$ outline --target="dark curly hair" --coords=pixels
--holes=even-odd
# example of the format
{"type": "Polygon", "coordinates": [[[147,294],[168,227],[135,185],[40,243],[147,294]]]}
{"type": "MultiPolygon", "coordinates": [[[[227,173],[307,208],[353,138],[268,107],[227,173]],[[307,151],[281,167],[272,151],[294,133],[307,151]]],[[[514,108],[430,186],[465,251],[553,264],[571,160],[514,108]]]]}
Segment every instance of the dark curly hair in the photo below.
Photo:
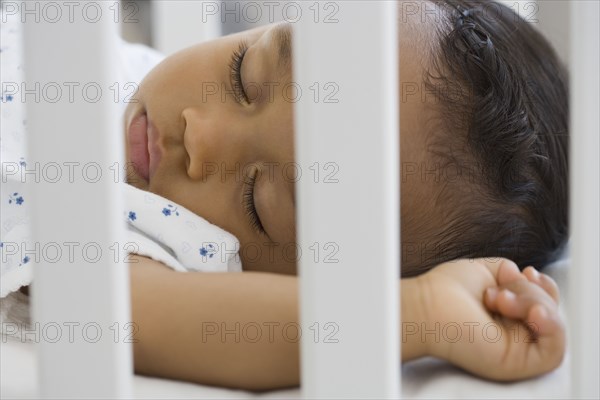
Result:
{"type": "Polygon", "coordinates": [[[439,118],[432,145],[429,149],[436,161],[475,173],[460,174],[460,183],[449,190],[441,185],[436,203],[451,204],[443,219],[442,227],[431,233],[435,250],[422,253],[418,265],[403,265],[403,276],[417,275],[444,261],[460,258],[489,257],[500,256],[510,258],[522,268],[532,264],[539,269],[557,257],[568,238],[568,129],[569,113],[567,72],[549,43],[532,25],[501,4],[484,0],[430,1],[440,10],[441,20],[435,24],[437,41],[425,75],[425,84],[436,97],[435,111],[439,118]]]}

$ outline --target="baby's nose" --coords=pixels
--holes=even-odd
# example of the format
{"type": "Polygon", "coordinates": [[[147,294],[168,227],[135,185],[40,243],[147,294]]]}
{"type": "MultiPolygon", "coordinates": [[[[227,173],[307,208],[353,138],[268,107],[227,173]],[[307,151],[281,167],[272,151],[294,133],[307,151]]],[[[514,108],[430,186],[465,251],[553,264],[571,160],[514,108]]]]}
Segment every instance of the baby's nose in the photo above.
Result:
{"type": "Polygon", "coordinates": [[[206,180],[213,176],[222,176],[226,179],[229,175],[236,174],[227,172],[241,169],[241,158],[244,146],[242,137],[233,130],[233,124],[228,124],[224,117],[219,118],[215,114],[209,115],[201,110],[192,108],[185,109],[182,115],[185,121],[184,145],[190,159],[187,174],[194,180],[206,180]]]}

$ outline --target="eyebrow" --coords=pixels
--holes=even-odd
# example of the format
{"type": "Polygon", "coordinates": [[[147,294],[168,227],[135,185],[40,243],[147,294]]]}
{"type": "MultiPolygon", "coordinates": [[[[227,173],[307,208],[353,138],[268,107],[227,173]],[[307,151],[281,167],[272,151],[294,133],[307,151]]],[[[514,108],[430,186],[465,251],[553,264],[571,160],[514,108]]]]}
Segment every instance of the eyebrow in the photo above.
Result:
{"type": "Polygon", "coordinates": [[[292,50],[292,26],[288,23],[281,23],[273,32],[274,40],[278,49],[279,59],[279,67],[287,67],[291,64],[292,50]]]}

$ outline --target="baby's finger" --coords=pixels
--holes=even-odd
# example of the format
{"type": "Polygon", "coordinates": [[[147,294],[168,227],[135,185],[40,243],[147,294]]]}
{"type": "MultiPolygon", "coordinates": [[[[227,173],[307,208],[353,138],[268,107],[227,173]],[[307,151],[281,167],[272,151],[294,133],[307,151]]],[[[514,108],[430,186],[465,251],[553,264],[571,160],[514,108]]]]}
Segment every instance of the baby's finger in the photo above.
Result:
{"type": "Polygon", "coordinates": [[[539,304],[531,308],[528,317],[527,322],[529,327],[533,333],[533,339],[537,345],[531,349],[537,349],[538,365],[542,370],[539,372],[547,372],[557,367],[563,360],[566,344],[566,338],[564,325],[559,315],[557,310],[549,311],[543,306],[539,304]]]}
{"type": "MultiPolygon", "coordinates": [[[[483,258],[479,260],[487,267],[494,277],[498,286],[503,286],[511,282],[518,281],[518,280],[527,281],[527,279],[520,271],[517,265],[513,261],[504,258],[490,259],[483,258]]],[[[484,303],[488,309],[494,312],[498,312],[497,305],[497,297],[500,290],[496,287],[489,287],[484,294],[484,303]]]]}
{"type": "Polygon", "coordinates": [[[497,304],[498,302],[498,296],[500,289],[497,287],[490,287],[488,288],[487,288],[484,294],[484,303],[487,309],[488,309],[493,312],[499,312],[497,304]]]}
{"type": "Polygon", "coordinates": [[[558,286],[554,280],[547,275],[539,272],[532,266],[529,266],[523,270],[523,273],[529,281],[538,285],[544,289],[554,300],[557,303],[559,303],[560,297],[559,290],[558,286]]]}
{"type": "Polygon", "coordinates": [[[486,258],[482,258],[478,260],[487,267],[494,277],[498,285],[504,285],[510,282],[518,280],[525,280],[526,278],[522,275],[517,266],[514,262],[508,259],[504,258],[498,258],[492,259],[486,258]]]}
{"type": "Polygon", "coordinates": [[[506,259],[500,266],[498,270],[497,279],[498,285],[502,286],[514,281],[521,280],[526,280],[516,264],[510,260],[506,259]]]}
{"type": "Polygon", "coordinates": [[[540,273],[541,285],[545,290],[545,291],[549,293],[555,301],[558,304],[560,300],[560,293],[559,288],[556,282],[549,276],[543,273],[540,273]]]}
{"type": "Polygon", "coordinates": [[[557,305],[547,292],[538,285],[530,282],[525,279],[509,283],[509,284],[499,288],[500,290],[497,295],[495,307],[496,311],[505,317],[513,319],[526,320],[532,307],[537,304],[543,305],[549,312],[557,310],[557,305]]]}
{"type": "Polygon", "coordinates": [[[545,306],[539,303],[530,308],[526,320],[530,329],[536,337],[552,334],[563,325],[557,310],[548,310],[545,306]]]}
{"type": "Polygon", "coordinates": [[[564,325],[561,318],[556,304],[549,294],[539,286],[525,279],[513,282],[503,287],[488,289],[484,298],[486,306],[491,310],[509,319],[518,320],[525,324],[530,334],[526,342],[536,344],[530,348],[536,355],[528,358],[529,362],[533,363],[538,373],[547,372],[559,365],[562,359],[566,342],[564,325]],[[495,297],[488,294],[495,292],[495,297]]]}

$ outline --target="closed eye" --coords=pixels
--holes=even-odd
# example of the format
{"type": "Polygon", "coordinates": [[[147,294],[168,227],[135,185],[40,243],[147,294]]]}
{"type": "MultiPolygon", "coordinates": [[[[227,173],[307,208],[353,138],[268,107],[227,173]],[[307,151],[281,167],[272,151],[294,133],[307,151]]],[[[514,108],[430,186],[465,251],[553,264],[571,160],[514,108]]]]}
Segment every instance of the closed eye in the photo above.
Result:
{"type": "Polygon", "coordinates": [[[268,237],[269,236],[266,232],[256,209],[254,198],[254,191],[258,169],[253,169],[253,172],[249,176],[245,176],[244,184],[243,197],[243,205],[247,215],[249,218],[251,226],[259,233],[264,235],[268,237]]]}
{"type": "Polygon", "coordinates": [[[242,68],[242,64],[246,53],[248,49],[248,45],[245,41],[241,41],[237,49],[233,52],[231,60],[229,65],[230,71],[230,82],[237,102],[241,104],[245,103],[248,104],[250,103],[249,99],[244,89],[243,85],[242,74],[241,76],[242,68]]]}

